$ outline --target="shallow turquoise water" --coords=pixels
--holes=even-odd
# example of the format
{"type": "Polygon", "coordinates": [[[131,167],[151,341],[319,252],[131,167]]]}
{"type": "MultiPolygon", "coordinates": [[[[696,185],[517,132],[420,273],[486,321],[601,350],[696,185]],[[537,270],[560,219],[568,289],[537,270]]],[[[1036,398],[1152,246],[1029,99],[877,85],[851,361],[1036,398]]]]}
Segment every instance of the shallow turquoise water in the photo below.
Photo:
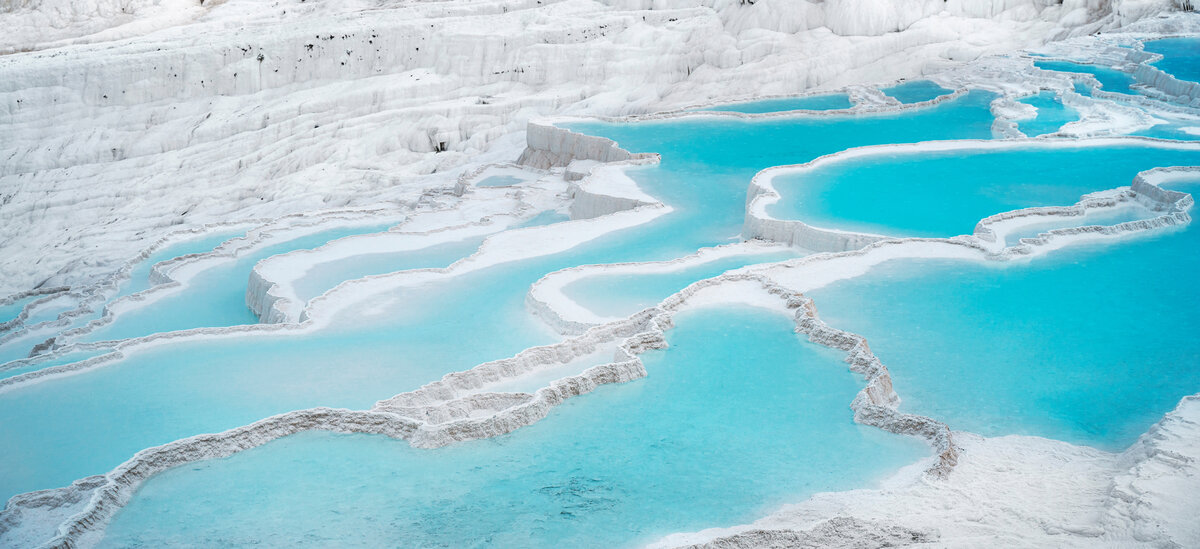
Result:
{"type": "MultiPolygon", "coordinates": [[[[561,339],[525,310],[525,296],[529,286],[550,271],[581,264],[672,259],[737,239],[741,230],[747,184],[755,172],[771,165],[802,162],[849,147],[887,142],[990,137],[990,93],[974,92],[934,107],[897,113],[784,118],[758,122],[738,120],[692,120],[586,125],[599,134],[612,137],[631,150],[662,152],[662,164],[630,171],[648,193],[672,205],[676,211],[645,225],[611,233],[564,253],[503,265],[403,292],[390,317],[365,322],[352,311],[329,328],[300,337],[264,336],[164,345],[91,372],[0,394],[0,445],[20,449],[0,456],[0,499],[31,490],[62,486],[78,478],[108,471],[142,449],[199,433],[222,431],[278,413],[316,406],[363,408],[456,371],[561,339]]],[[[245,278],[236,282],[244,291],[245,278]]]]}
{"type": "Polygon", "coordinates": [[[404,252],[363,254],[347,259],[316,264],[295,283],[295,290],[299,298],[304,302],[322,294],[344,281],[353,280],[369,276],[411,269],[430,268],[443,268],[475,252],[485,237],[478,237],[455,241],[404,252]]]}
{"type": "Polygon", "coordinates": [[[1075,227],[1091,225],[1108,226],[1130,221],[1158,216],[1162,212],[1154,212],[1146,208],[1134,206],[1135,207],[1120,207],[1101,211],[1091,210],[1084,216],[1057,219],[1027,226],[1007,234],[1005,241],[1006,245],[1010,246],[1018,244],[1021,238],[1035,237],[1042,233],[1053,229],[1075,227]]]}
{"type": "Polygon", "coordinates": [[[546,210],[514,227],[515,228],[524,228],[549,225],[570,220],[570,216],[568,214],[554,210],[546,210]]]}
{"type": "Polygon", "coordinates": [[[246,305],[245,296],[250,273],[256,263],[264,258],[294,250],[314,248],[333,240],[347,236],[385,231],[396,223],[376,224],[333,228],[261,247],[232,261],[216,265],[197,274],[184,288],[145,306],[129,310],[115,317],[112,322],[82,337],[83,341],[101,341],[125,339],[157,333],[204,327],[220,327],[259,323],[258,319],[246,305]]]}
{"type": "Polygon", "coordinates": [[[839,93],[837,94],[813,95],[801,97],[786,97],[755,101],[743,102],[719,105],[700,110],[715,111],[727,111],[754,114],[789,111],[796,110],[831,110],[848,109],[853,106],[848,94],[839,93]]]}
{"type": "Polygon", "coordinates": [[[674,250],[673,254],[652,258],[663,259],[687,255],[702,247],[738,241],[743,223],[746,193],[749,181],[757,171],[775,165],[807,162],[814,158],[856,146],[937,139],[990,138],[993,119],[989,109],[994,93],[973,91],[960,98],[923,109],[890,113],[787,118],[756,121],[703,119],[625,123],[579,123],[568,126],[573,130],[615,139],[623,148],[637,152],[663,152],[661,164],[630,171],[629,175],[657,197],[676,209],[670,220],[672,229],[661,235],[659,246],[674,250]]]}
{"type": "Polygon", "coordinates": [[[906,82],[895,86],[881,89],[884,94],[894,98],[905,104],[916,103],[931,100],[937,97],[948,94],[953,92],[953,90],[947,89],[931,81],[925,80],[918,80],[906,82]]]}
{"type": "Polygon", "coordinates": [[[1164,123],[1158,124],[1146,130],[1135,132],[1131,135],[1161,138],[1161,139],[1182,140],[1189,140],[1191,141],[1200,140],[1200,120],[1170,119],[1165,119],[1164,123]]]}
{"type": "Polygon", "coordinates": [[[906,411],[929,415],[960,429],[991,436],[1016,433],[1042,436],[1114,451],[1125,448],[1184,396],[1200,391],[1200,293],[1196,285],[1200,275],[1200,231],[1195,227],[1158,236],[1128,239],[1110,247],[1098,244],[1073,247],[1033,261],[999,265],[968,262],[904,260],[888,263],[863,277],[809,293],[829,325],[863,334],[890,371],[906,411]]]}
{"type": "MultiPolygon", "coordinates": [[[[45,359],[16,368],[0,369],[0,379],[3,379],[55,366],[68,364],[84,360],[107,353],[112,351],[105,349],[73,352],[53,359],[45,359]]],[[[0,363],[0,367],[8,365],[5,363],[0,363]]]]}
{"type": "Polygon", "coordinates": [[[1175,37],[1148,41],[1144,42],[1144,51],[1164,55],[1163,59],[1153,63],[1156,67],[1181,80],[1200,82],[1200,37],[1175,37]]]}
{"type": "Polygon", "coordinates": [[[101,546],[236,545],[497,546],[613,547],[645,543],[671,532],[746,522],[786,502],[795,502],[815,492],[869,486],[896,468],[929,454],[924,443],[854,424],[848,405],[862,384],[834,352],[807,342],[793,332],[793,322],[781,314],[744,308],[720,308],[683,314],[668,335],[670,350],[645,354],[648,377],[570,400],[542,421],[508,435],[434,450],[415,450],[405,443],[377,436],[309,433],[285,438],[229,458],[190,464],[151,479],[112,523],[101,546]]]}
{"type": "Polygon", "coordinates": [[[1130,87],[1134,82],[1132,75],[1112,68],[1088,64],[1075,63],[1066,61],[1034,61],[1034,65],[1041,69],[1053,71],[1091,74],[1099,81],[1104,91],[1128,94],[1134,94],[1130,87]]]}
{"type": "Polygon", "coordinates": [[[70,311],[76,308],[78,303],[75,299],[64,297],[52,300],[38,306],[25,320],[25,326],[32,326],[43,322],[47,322],[57,320],[62,313],[70,311]]]}
{"type": "Polygon", "coordinates": [[[0,306],[0,323],[7,322],[17,317],[22,311],[25,306],[35,300],[45,297],[41,295],[36,295],[16,300],[8,305],[0,306]]]}
{"type": "Polygon", "coordinates": [[[780,219],[798,219],[816,226],[896,236],[946,237],[971,233],[979,220],[993,214],[1026,207],[1074,204],[1086,193],[1130,185],[1137,172],[1159,166],[1200,165],[1200,149],[1178,150],[1159,148],[1151,142],[1140,146],[1098,146],[1039,149],[1035,146],[999,151],[975,151],[959,150],[886,155],[830,164],[802,174],[776,178],[776,186],[783,199],[767,208],[768,213],[780,219]]]}
{"type": "Polygon", "coordinates": [[[31,335],[27,333],[12,339],[8,340],[0,346],[0,364],[29,357],[34,346],[43,342],[52,335],[50,332],[43,332],[39,331],[31,335]]]}
{"type": "Polygon", "coordinates": [[[149,276],[154,265],[160,262],[185,255],[210,251],[229,239],[246,233],[244,229],[238,230],[220,230],[204,234],[168,245],[150,255],[131,269],[128,279],[121,284],[117,297],[133,294],[147,289],[151,287],[149,276]]]}
{"type": "Polygon", "coordinates": [[[1038,94],[1019,101],[1037,108],[1036,118],[1018,121],[1018,130],[1030,137],[1054,133],[1067,123],[1079,120],[1078,111],[1063,104],[1052,91],[1042,91],[1038,94]]]}
{"type": "Polygon", "coordinates": [[[660,303],[664,299],[683,289],[693,282],[716,276],[726,271],[752,264],[780,261],[802,255],[796,250],[733,256],[708,262],[675,272],[636,274],[602,274],[581,279],[566,285],[562,290],[565,295],[600,316],[624,317],[660,303]]]}
{"type": "Polygon", "coordinates": [[[482,187],[495,187],[508,186],[520,184],[524,180],[515,176],[497,175],[485,178],[477,182],[475,186],[482,187]]]}

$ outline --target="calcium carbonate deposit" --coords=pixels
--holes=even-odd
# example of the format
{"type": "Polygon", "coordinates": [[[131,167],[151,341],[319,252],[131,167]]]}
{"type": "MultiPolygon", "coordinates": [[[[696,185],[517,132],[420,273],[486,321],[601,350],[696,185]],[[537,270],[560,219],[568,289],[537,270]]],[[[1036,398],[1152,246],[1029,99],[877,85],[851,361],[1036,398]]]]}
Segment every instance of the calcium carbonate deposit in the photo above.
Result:
{"type": "Polygon", "coordinates": [[[1191,217],[1200,180],[1200,18],[1190,0],[447,0],[434,2],[387,0],[11,0],[0,5],[0,375],[0,547],[312,546],[499,547],[1199,547],[1200,540],[1200,234],[1191,217]]]}

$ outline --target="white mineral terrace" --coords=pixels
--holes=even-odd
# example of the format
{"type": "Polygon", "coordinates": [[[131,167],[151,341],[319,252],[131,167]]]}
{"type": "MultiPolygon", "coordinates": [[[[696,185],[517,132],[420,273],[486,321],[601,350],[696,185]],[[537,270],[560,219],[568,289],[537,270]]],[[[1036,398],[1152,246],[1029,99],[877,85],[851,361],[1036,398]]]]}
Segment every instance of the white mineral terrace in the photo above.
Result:
{"type": "Polygon", "coordinates": [[[919,110],[962,96],[968,87],[995,91],[993,141],[966,140],[858,147],[798,165],[767,168],[748,182],[743,240],[664,261],[575,266],[548,273],[527,290],[526,307],[564,338],[461,371],[359,410],[316,408],[287,412],[219,433],[201,434],[142,450],[114,469],[64,487],[14,496],[0,514],[0,546],[90,547],[149,477],[187,463],[229,456],[295,433],[314,430],[382,434],[424,449],[501,435],[538,422],[570,398],[648,375],[639,355],[666,346],[664,334],[680,311],[734,302],[787,314],[812,342],[840,351],[864,383],[851,404],[856,422],[928,441],[933,455],[896,473],[880,488],[823,494],[780,508],[752,524],[670,535],[655,544],[737,546],[931,543],[937,546],[1187,546],[1199,543],[1200,395],[1186,397],[1128,449],[1117,454],[1033,436],[981,437],[927,417],[901,412],[889,371],[862,336],[826,326],[808,292],[898,258],[1022,261],[1073,245],[1152,235],[1191,222],[1192,196],[1162,185],[1200,177],[1200,166],[1165,166],[1142,172],[1124,188],[1096,190],[1072,205],[1012,210],[980,219],[972,234],[947,238],[901,238],[814,226],[766,213],[779,196],[773,179],[832,164],[911,152],[1081,148],[1134,144],[1200,152],[1200,144],[1119,135],[1152,127],[1155,115],[1200,116],[1200,87],[1155,69],[1138,41],[1155,36],[1200,33],[1200,16],[1164,13],[1170,1],[930,1],[718,2],[490,2],[288,4],[285,13],[261,3],[116,0],[82,3],[54,0],[39,6],[19,1],[0,7],[0,22],[19,31],[0,40],[0,130],[1,306],[25,302],[15,318],[0,320],[0,343],[28,340],[33,357],[0,365],[0,374],[88,350],[100,355],[0,378],[0,394],[109,366],[147,349],[182,341],[213,341],[270,333],[296,337],[322,329],[341,313],[370,322],[394,307],[398,290],[566,251],[615,232],[649,224],[675,210],[637,185],[625,169],[660,162],[656,153],[630,153],[618,143],[556,126],[584,115],[607,121],[728,117],[753,120],[919,110]],[[269,257],[253,266],[245,298],[261,324],[196,328],[113,341],[90,341],[90,334],[188,287],[202,273],[278,243],[330,228],[381,224],[393,227],[269,257]],[[734,256],[787,249],[799,257],[735,269],[691,284],[655,305],[621,319],[595,313],[563,291],[570,283],[604,275],[674,273],[734,256]],[[478,238],[479,248],[445,267],[410,269],[346,280],[306,302],[296,285],[317,267],[370,254],[406,252],[478,238]],[[1097,79],[1037,69],[1021,47],[1055,58],[1085,57],[1130,73],[1143,97],[1113,102],[1114,94],[1079,95],[1073,85],[1097,79]],[[836,91],[850,95],[850,110],[756,114],[682,111],[721,101],[836,91]],[[1026,138],[1015,125],[1032,114],[1018,99],[1049,89],[1081,115],[1051,138],[1026,138]],[[223,231],[241,232],[207,252],[183,255],[152,266],[149,289],[116,297],[140,261],[184,238],[223,231]],[[904,106],[880,93],[878,84],[921,75],[954,91],[937,99],[904,106]],[[1088,224],[1090,214],[1135,211],[1126,223],[1088,224]],[[521,226],[545,211],[569,211],[569,222],[521,226]],[[520,182],[493,188],[479,183],[499,174],[520,182]],[[69,121],[83,118],[105,122],[94,127],[69,121]],[[1010,245],[1008,236],[1039,231],[1010,245]]]}

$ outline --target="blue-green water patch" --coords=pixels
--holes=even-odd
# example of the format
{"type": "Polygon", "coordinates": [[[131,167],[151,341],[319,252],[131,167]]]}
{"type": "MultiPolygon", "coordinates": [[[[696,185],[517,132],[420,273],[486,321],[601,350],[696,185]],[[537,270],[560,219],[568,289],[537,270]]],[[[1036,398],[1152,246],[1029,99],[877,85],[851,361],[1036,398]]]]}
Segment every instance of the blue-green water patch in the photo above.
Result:
{"type": "Polygon", "coordinates": [[[116,297],[130,295],[147,289],[151,287],[149,276],[153,266],[160,262],[185,255],[210,251],[229,239],[245,233],[244,230],[221,230],[210,232],[170,244],[153,253],[132,268],[126,281],[121,284],[119,292],[116,297]]]}
{"type": "Polygon", "coordinates": [[[926,80],[908,81],[891,87],[881,89],[884,94],[894,98],[905,104],[917,103],[931,100],[936,98],[953,92],[953,90],[947,89],[931,81],[926,80]]]}
{"type": "Polygon", "coordinates": [[[1163,121],[1163,123],[1157,124],[1148,129],[1135,132],[1131,135],[1160,138],[1160,139],[1183,140],[1187,140],[1191,141],[1200,140],[1200,120],[1190,120],[1168,119],[1163,121]]]}
{"type": "Polygon", "coordinates": [[[784,97],[719,105],[701,110],[736,112],[754,114],[800,110],[833,110],[848,109],[853,106],[848,94],[839,93],[837,94],[811,95],[802,97],[784,97]]]}
{"type": "MultiPolygon", "coordinates": [[[[74,363],[105,354],[112,351],[108,349],[97,349],[72,352],[50,359],[43,359],[15,368],[0,369],[0,379],[8,378],[27,373],[52,367],[74,363]]],[[[1,366],[7,366],[8,362],[0,365],[1,366]]]]}
{"type": "Polygon", "coordinates": [[[1050,221],[1028,225],[1006,234],[1005,244],[1009,246],[1018,244],[1021,238],[1035,237],[1042,233],[1055,229],[1095,225],[1107,226],[1161,215],[1162,212],[1155,212],[1140,205],[1132,205],[1101,210],[1090,210],[1083,216],[1060,218],[1054,218],[1050,221]]]}
{"type": "Polygon", "coordinates": [[[1033,146],[999,150],[957,150],[880,155],[826,164],[799,174],[776,177],[776,186],[783,199],[767,208],[769,214],[782,219],[797,219],[816,226],[896,236],[946,237],[972,233],[977,222],[986,216],[1026,207],[1072,205],[1087,193],[1130,185],[1139,171],[1161,166],[1200,165],[1200,149],[1183,150],[1159,147],[1148,141],[1145,145],[1044,147],[1033,146]]]}
{"type": "Polygon", "coordinates": [[[517,185],[523,182],[524,180],[515,176],[505,175],[497,175],[493,176],[490,176],[481,180],[476,183],[476,186],[481,187],[497,187],[517,185]]]}
{"type": "Polygon", "coordinates": [[[513,228],[524,228],[542,226],[568,221],[571,219],[568,214],[555,210],[546,210],[527,220],[513,228]]]}
{"type": "Polygon", "coordinates": [[[11,303],[0,307],[0,323],[7,322],[16,318],[21,313],[25,306],[34,301],[46,297],[43,295],[35,295],[15,300],[11,303]]]}
{"type": "Polygon", "coordinates": [[[320,263],[316,264],[301,278],[295,282],[295,292],[304,303],[345,281],[353,280],[372,275],[376,275],[411,269],[428,268],[443,268],[475,252],[483,241],[485,237],[475,237],[402,252],[363,254],[340,260],[320,263]]]}
{"type": "Polygon", "coordinates": [[[1144,42],[1144,51],[1164,55],[1162,59],[1153,63],[1159,69],[1181,80],[1200,82],[1200,37],[1192,37],[1179,37],[1154,40],[1144,42]]]}
{"type": "Polygon", "coordinates": [[[836,353],[803,340],[786,316],[744,308],[720,308],[683,314],[668,336],[671,348],[645,354],[648,377],[570,400],[539,423],[504,436],[432,450],[415,450],[405,443],[377,436],[310,433],[289,437],[229,458],[191,464],[151,479],[112,523],[101,546],[227,545],[327,545],[453,547],[610,547],[643,544],[671,532],[747,522],[785,503],[798,501],[816,492],[869,486],[900,466],[929,454],[924,443],[854,424],[848,405],[862,384],[836,353]]]}
{"type": "MultiPolygon", "coordinates": [[[[646,192],[672,206],[674,211],[644,225],[614,232],[565,252],[502,265],[380,297],[397,299],[385,316],[365,320],[358,309],[332,319],[332,326],[294,338],[280,335],[173,343],[139,352],[116,363],[82,374],[0,394],[0,446],[21,450],[0,455],[0,499],[25,491],[66,485],[77,478],[108,471],[142,449],[199,433],[217,432],[290,410],[321,406],[361,409],[459,370],[562,339],[526,311],[525,297],[530,285],[551,271],[584,264],[666,260],[691,254],[699,249],[738,240],[742,228],[747,185],[756,172],[772,165],[798,163],[850,147],[891,142],[990,137],[993,119],[989,106],[995,94],[976,91],[935,106],[898,112],[812,117],[784,117],[753,122],[732,118],[579,125],[616,139],[629,150],[662,152],[662,163],[630,171],[646,192]]],[[[243,293],[246,279],[235,280],[243,293]]]]}
{"type": "Polygon", "coordinates": [[[1092,74],[1101,85],[1104,91],[1128,94],[1136,93],[1129,88],[1134,82],[1132,75],[1116,69],[1094,65],[1077,63],[1066,61],[1034,61],[1034,65],[1041,69],[1052,71],[1092,74]]]}
{"type": "Polygon", "coordinates": [[[1125,448],[1183,397],[1200,389],[1200,295],[1196,283],[1200,276],[1200,230],[1191,228],[1151,237],[1133,238],[1116,243],[1081,245],[1024,263],[1008,264],[907,260],[885,264],[863,277],[811,292],[824,319],[831,325],[864,335],[891,373],[905,410],[934,417],[952,426],[990,436],[1016,433],[1042,436],[1112,450],[1125,448]]]}
{"type": "Polygon", "coordinates": [[[333,228],[261,247],[231,261],[222,262],[197,274],[180,290],[144,306],[126,311],[115,317],[112,322],[95,330],[84,337],[85,341],[101,341],[125,339],[157,333],[204,327],[223,327],[257,323],[258,319],[246,305],[245,296],[250,272],[258,261],[271,256],[295,250],[314,248],[341,237],[385,231],[395,224],[387,223],[333,228]]]}
{"type": "Polygon", "coordinates": [[[1018,121],[1018,130],[1030,137],[1054,133],[1067,123],[1079,120],[1079,113],[1074,109],[1064,105],[1053,91],[1042,91],[1037,95],[1021,99],[1020,102],[1033,106],[1038,110],[1035,118],[1018,121]]]}
{"type": "Polygon", "coordinates": [[[736,255],[707,262],[673,272],[628,274],[597,274],[567,284],[562,290],[565,295],[600,316],[624,317],[656,304],[694,282],[716,276],[726,271],[753,264],[780,261],[797,257],[799,252],[783,250],[769,253],[736,255]]]}

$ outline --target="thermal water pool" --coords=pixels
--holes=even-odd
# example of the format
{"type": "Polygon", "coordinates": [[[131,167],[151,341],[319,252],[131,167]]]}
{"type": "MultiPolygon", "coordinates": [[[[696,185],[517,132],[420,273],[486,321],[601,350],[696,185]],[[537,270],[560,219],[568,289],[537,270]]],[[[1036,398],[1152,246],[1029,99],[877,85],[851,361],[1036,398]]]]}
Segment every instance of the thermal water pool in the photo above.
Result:
{"type": "Polygon", "coordinates": [[[778,506],[816,492],[868,486],[898,467],[930,452],[924,443],[853,423],[848,406],[862,382],[845,368],[841,354],[805,341],[787,316],[765,310],[725,307],[683,313],[667,336],[671,349],[644,354],[649,377],[572,399],[541,422],[500,437],[422,451],[380,436],[309,433],[288,437],[226,459],[198,462],[152,478],[114,519],[101,546],[225,545],[308,546],[329,544],[439,546],[544,546],[611,547],[644,543],[671,532],[745,522],[778,506]]]}
{"type": "MultiPolygon", "coordinates": [[[[364,408],[377,399],[416,387],[445,373],[557,339],[524,311],[524,294],[531,283],[552,270],[588,263],[669,259],[736,238],[741,226],[746,184],[756,170],[775,164],[801,162],[851,146],[896,141],[990,136],[989,94],[975,92],[932,108],[879,115],[788,119],[758,122],[698,120],[592,125],[595,131],[617,139],[629,149],[663,152],[663,164],[629,172],[649,192],[677,210],[646,225],[601,236],[564,253],[501,265],[459,277],[415,287],[388,298],[400,303],[373,316],[356,310],[346,312],[329,328],[296,337],[261,335],[176,343],[140,351],[117,364],[77,376],[15,389],[0,396],[0,441],[20,450],[2,458],[6,465],[0,472],[0,492],[11,493],[66,484],[77,477],[105,471],[142,448],[192,434],[230,428],[275,413],[318,405],[364,408]]],[[[761,503],[791,501],[807,493],[803,487],[741,500],[728,498],[719,505],[729,520],[701,517],[694,525],[728,524],[762,512],[761,503]]],[[[842,472],[860,471],[862,455],[896,464],[912,460],[914,454],[888,449],[832,460],[842,472]]],[[[531,431],[522,429],[505,438],[449,447],[450,453],[503,445],[531,431]]],[[[282,498],[270,502],[277,516],[312,517],[296,507],[305,503],[282,498]]],[[[578,402],[609,403],[605,396],[641,386],[639,382],[606,388],[578,402]]],[[[780,425],[759,421],[739,435],[769,438],[780,425]]],[[[382,441],[415,460],[430,460],[432,454],[410,450],[404,442],[382,441]]],[[[331,449],[325,444],[298,449],[299,461],[314,459],[331,449]]],[[[452,502],[425,515],[461,522],[470,511],[442,518],[441,513],[461,507],[452,502]]],[[[535,427],[551,428],[579,403],[572,402],[535,427]]],[[[674,524],[633,533],[629,539],[690,527],[674,524]]],[[[335,463],[326,462],[322,475],[353,474],[354,464],[334,472],[335,463]]],[[[761,398],[757,391],[747,391],[730,406],[761,398]]],[[[849,422],[848,398],[840,398],[841,420],[849,422]]],[[[569,539],[570,534],[548,527],[550,539],[569,539]]],[[[501,510],[493,518],[508,525],[515,518],[501,510]]],[[[166,474],[183,474],[209,464],[195,464],[166,474]]],[[[588,411],[580,415],[593,421],[612,420],[588,411]]],[[[752,476],[772,485],[780,482],[756,472],[752,476]]],[[[279,528],[285,532],[305,530],[286,523],[279,528]]],[[[661,419],[661,423],[678,424],[680,416],[661,419]]],[[[273,531],[272,524],[241,520],[273,531]]],[[[683,510],[677,494],[664,494],[683,510]]],[[[646,451],[647,444],[634,444],[630,451],[646,451]]],[[[232,463],[249,453],[215,463],[232,463]]],[[[429,486],[408,489],[428,494],[429,486]]],[[[203,520],[178,526],[199,527],[203,520]]],[[[116,524],[113,539],[123,539],[116,524]]],[[[380,440],[374,437],[343,437],[350,439],[380,440]]],[[[1006,203],[997,199],[995,213],[1006,203]]],[[[718,335],[713,342],[731,341],[718,335]]]]}
{"type": "Polygon", "coordinates": [[[1115,140],[1093,140],[1048,146],[1032,143],[996,149],[965,149],[955,145],[949,150],[923,150],[913,147],[863,158],[843,158],[807,170],[774,178],[781,200],[767,207],[768,214],[781,219],[799,219],[814,226],[896,236],[947,237],[972,233],[977,221],[989,215],[1031,206],[1072,205],[1087,193],[1130,185],[1137,172],[1161,166],[1200,165],[1200,145],[1129,139],[1115,140]]]}
{"type": "Polygon", "coordinates": [[[786,249],[769,253],[743,254],[717,259],[674,271],[612,274],[601,273],[579,279],[563,287],[563,294],[599,316],[622,318],[659,303],[664,299],[683,289],[693,282],[717,276],[726,271],[753,264],[775,262],[797,257],[798,250],[790,251],[786,249]]]}
{"type": "Polygon", "coordinates": [[[1036,95],[1021,99],[1020,102],[1036,107],[1037,112],[1034,118],[1017,121],[1019,131],[1030,137],[1054,133],[1067,123],[1079,120],[1079,113],[1074,109],[1064,105],[1053,91],[1041,91],[1036,95]]]}
{"type": "Polygon", "coordinates": [[[952,93],[953,90],[947,89],[931,81],[925,80],[918,80],[902,83],[894,86],[880,89],[884,94],[894,98],[902,103],[907,104],[922,102],[931,100],[946,94],[952,93]]]}
{"type": "Polygon", "coordinates": [[[444,243],[419,249],[400,252],[361,254],[353,257],[351,261],[334,261],[319,263],[310,268],[294,285],[294,290],[302,302],[306,302],[345,281],[403,270],[421,268],[439,268],[446,267],[458,260],[468,256],[477,250],[484,238],[480,237],[444,243]]]}
{"type": "Polygon", "coordinates": [[[1101,84],[1103,91],[1127,94],[1136,94],[1130,87],[1134,82],[1132,75],[1116,69],[1089,64],[1076,63],[1067,61],[1049,61],[1035,60],[1034,65],[1041,69],[1062,72],[1091,74],[1101,84]]]}
{"type": "Polygon", "coordinates": [[[778,118],[753,122],[720,118],[590,126],[633,150],[662,152],[663,163],[628,172],[648,192],[676,209],[648,224],[603,235],[565,252],[502,265],[399,292],[381,314],[368,317],[360,310],[346,311],[329,327],[300,337],[252,335],[201,341],[175,342],[139,351],[116,363],[79,375],[0,392],[0,443],[21,450],[0,456],[0,499],[21,492],[65,485],[75,479],[111,469],[141,449],[199,433],[223,431],[271,415],[314,406],[361,408],[454,372],[560,339],[525,310],[525,295],[531,285],[547,273],[567,267],[586,264],[673,259],[737,239],[742,226],[747,183],[756,171],[775,164],[802,162],[849,147],[885,142],[990,137],[992,93],[974,92],[932,107],[881,114],[778,118]]]}
{"type": "Polygon", "coordinates": [[[230,261],[203,270],[187,282],[184,287],[146,305],[123,312],[107,324],[93,330],[81,339],[88,341],[105,341],[138,337],[156,333],[204,327],[221,327],[257,323],[259,318],[246,306],[245,289],[250,273],[256,263],[265,258],[294,250],[313,248],[342,237],[385,231],[397,222],[386,222],[336,227],[266,245],[230,261]]]}
{"type": "Polygon", "coordinates": [[[1200,390],[1200,292],[1196,291],[1200,273],[1200,229],[1194,225],[1100,244],[1076,245],[1033,260],[1004,263],[953,261],[899,260],[883,264],[864,276],[810,292],[823,319],[832,326],[862,334],[892,374],[895,388],[903,396],[902,410],[933,417],[960,429],[991,436],[1016,433],[1036,435],[1117,451],[1128,446],[1184,396],[1200,390]]]}
{"type": "Polygon", "coordinates": [[[812,95],[800,97],[782,97],[762,100],[732,103],[719,105],[702,109],[706,111],[723,111],[756,114],[797,110],[833,110],[848,109],[854,106],[847,93],[838,93],[836,94],[812,95]]]}
{"type": "Polygon", "coordinates": [[[152,253],[145,259],[137,263],[130,271],[128,279],[121,283],[117,297],[133,294],[151,288],[150,274],[154,265],[160,262],[185,255],[211,251],[227,240],[245,234],[247,226],[240,229],[220,229],[208,232],[171,243],[152,253]]]}
{"type": "Polygon", "coordinates": [[[1143,42],[1144,51],[1164,55],[1163,59],[1152,63],[1157,68],[1181,80],[1200,82],[1200,37],[1180,37],[1151,40],[1143,42]]]}
{"type": "Polygon", "coordinates": [[[32,302],[47,297],[43,295],[35,295],[13,300],[14,301],[6,305],[0,306],[0,324],[14,319],[20,315],[25,306],[32,302]]]}

